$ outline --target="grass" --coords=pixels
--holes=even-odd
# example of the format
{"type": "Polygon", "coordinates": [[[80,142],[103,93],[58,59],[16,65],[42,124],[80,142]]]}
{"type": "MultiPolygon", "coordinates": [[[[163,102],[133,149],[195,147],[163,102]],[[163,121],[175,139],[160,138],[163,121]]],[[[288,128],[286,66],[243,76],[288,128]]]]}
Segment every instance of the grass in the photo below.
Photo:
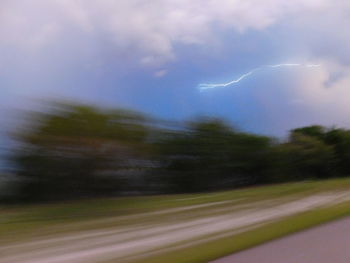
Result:
{"type": "Polygon", "coordinates": [[[346,202],[332,207],[316,209],[314,210],[288,217],[280,221],[276,222],[251,230],[242,233],[201,244],[151,257],[134,262],[141,263],[161,263],[165,262],[170,263],[198,263],[207,262],[224,256],[250,248],[268,241],[270,241],[284,236],[293,233],[327,222],[346,216],[350,215],[350,203],[346,202]]]}
{"type": "MultiPolygon", "coordinates": [[[[123,224],[129,225],[146,222],[142,213],[160,211],[164,209],[175,208],[232,200],[239,204],[249,204],[260,201],[282,198],[297,198],[322,192],[350,190],[350,179],[331,179],[333,180],[299,182],[247,188],[243,189],[210,193],[173,195],[116,198],[87,200],[49,204],[35,205],[0,206],[0,243],[10,243],[21,239],[29,239],[37,236],[54,235],[64,233],[111,226],[117,227],[123,224]],[[122,216],[137,215],[135,221],[121,220],[122,216]],[[109,226],[103,220],[113,218],[109,226]],[[98,219],[102,219],[102,224],[98,223],[98,219]]],[[[268,225],[239,234],[164,254],[140,261],[141,262],[168,262],[185,263],[206,262],[211,259],[220,257],[300,230],[350,214],[350,206],[341,204],[333,207],[319,209],[296,215],[268,225]]],[[[146,219],[157,222],[163,220],[161,216],[156,216],[146,219]]],[[[197,216],[193,210],[193,216],[197,216]]]]}
{"type": "Polygon", "coordinates": [[[338,179],[319,181],[311,181],[254,187],[236,190],[226,191],[211,193],[152,196],[114,198],[87,200],[49,204],[21,206],[0,206],[1,215],[0,216],[0,221],[6,221],[6,216],[14,216],[11,220],[15,222],[22,221],[30,221],[37,220],[41,221],[50,220],[71,220],[84,218],[86,219],[116,215],[127,215],[145,212],[156,211],[161,209],[172,208],[229,200],[244,200],[244,202],[249,202],[267,199],[283,197],[299,194],[306,195],[319,192],[350,189],[350,179],[338,179]]]}

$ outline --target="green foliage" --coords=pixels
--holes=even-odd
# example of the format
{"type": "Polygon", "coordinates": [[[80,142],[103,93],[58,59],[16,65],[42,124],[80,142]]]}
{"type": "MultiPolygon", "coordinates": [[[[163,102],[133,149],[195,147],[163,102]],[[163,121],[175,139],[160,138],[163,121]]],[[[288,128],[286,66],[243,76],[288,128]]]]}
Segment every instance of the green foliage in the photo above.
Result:
{"type": "Polygon", "coordinates": [[[247,134],[236,131],[221,121],[213,119],[190,123],[185,132],[175,133],[161,143],[162,153],[166,163],[165,168],[171,189],[178,192],[189,191],[199,191],[210,190],[262,182],[263,171],[266,164],[266,153],[269,148],[270,140],[265,137],[247,134]]]}
{"type": "Polygon", "coordinates": [[[350,174],[350,131],[344,129],[340,129],[336,128],[327,129],[321,126],[314,125],[296,129],[291,132],[291,141],[293,141],[293,138],[301,134],[315,138],[321,141],[325,144],[333,148],[334,159],[332,167],[332,174],[340,176],[345,176],[350,174]]]}
{"type": "Polygon", "coordinates": [[[126,185],[124,177],[129,170],[135,168],[138,160],[145,158],[146,152],[145,142],[147,131],[143,124],[143,117],[132,112],[120,111],[102,111],[93,107],[82,105],[58,104],[52,112],[35,116],[35,123],[32,128],[16,135],[21,145],[13,156],[13,160],[17,165],[19,174],[25,182],[22,188],[23,199],[47,200],[66,199],[116,193],[121,190],[122,184],[126,185]]]}
{"type": "Polygon", "coordinates": [[[272,175],[274,176],[273,180],[283,181],[298,180],[303,180],[313,178],[325,178],[332,175],[332,168],[334,161],[334,152],[333,147],[326,144],[315,137],[304,135],[300,133],[294,133],[291,141],[286,143],[275,146],[272,152],[271,165],[273,170],[272,175]]]}
{"type": "Polygon", "coordinates": [[[342,129],[330,129],[325,135],[325,141],[328,145],[332,145],[334,149],[336,161],[334,167],[334,172],[335,172],[339,175],[346,176],[350,175],[350,161],[349,163],[350,157],[350,131],[342,129]]]}
{"type": "Polygon", "coordinates": [[[320,140],[324,140],[326,130],[324,127],[317,125],[311,125],[313,126],[308,126],[300,128],[294,129],[291,131],[290,136],[291,140],[295,139],[294,138],[294,137],[298,137],[298,135],[302,135],[316,138],[320,140]]]}
{"type": "Polygon", "coordinates": [[[350,175],[350,131],[344,129],[328,128],[315,125],[292,130],[287,142],[276,143],[271,138],[242,132],[235,129],[220,119],[198,119],[176,128],[169,122],[160,122],[135,112],[125,110],[103,109],[83,104],[54,103],[47,111],[32,114],[27,120],[30,125],[14,135],[17,147],[10,156],[20,178],[20,199],[41,201],[48,200],[73,199],[92,196],[146,193],[193,192],[208,191],[267,183],[345,176],[350,175]]]}

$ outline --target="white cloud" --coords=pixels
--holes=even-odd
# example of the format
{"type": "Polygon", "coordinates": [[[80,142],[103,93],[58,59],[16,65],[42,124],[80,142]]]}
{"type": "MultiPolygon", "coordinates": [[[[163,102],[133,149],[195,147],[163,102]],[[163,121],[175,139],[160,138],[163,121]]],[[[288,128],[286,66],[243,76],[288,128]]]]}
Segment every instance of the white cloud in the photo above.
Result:
{"type": "Polygon", "coordinates": [[[309,107],[320,113],[319,117],[331,124],[341,123],[346,126],[350,126],[350,120],[348,117],[350,113],[349,101],[350,95],[350,66],[344,66],[335,62],[327,61],[322,69],[314,71],[310,74],[304,74],[297,85],[296,93],[303,97],[309,107]],[[344,73],[333,81],[330,81],[333,74],[339,74],[339,72],[344,73]]]}
{"type": "Polygon", "coordinates": [[[164,69],[163,69],[156,71],[154,74],[154,75],[156,78],[160,78],[164,76],[168,73],[168,70],[164,69]]]}
{"type": "Polygon", "coordinates": [[[323,60],[321,67],[315,68],[306,71],[299,69],[284,80],[286,85],[279,85],[269,88],[269,90],[255,92],[266,114],[263,118],[270,119],[270,125],[276,125],[280,134],[285,132],[291,129],[305,125],[316,124],[331,126],[350,127],[350,120],[348,117],[350,114],[349,100],[350,96],[350,67],[331,60],[323,60]],[[332,80],[334,74],[338,74],[342,73],[339,78],[332,80]]]}
{"type": "MultiPolygon", "coordinates": [[[[154,0],[150,1],[138,0],[35,0],[28,1],[13,0],[5,0],[1,5],[2,12],[0,22],[1,43],[9,42],[23,48],[28,46],[41,48],[45,45],[49,45],[61,38],[69,31],[78,29],[85,34],[90,35],[97,41],[101,38],[106,38],[108,42],[112,42],[118,52],[132,52],[135,59],[144,65],[158,65],[176,59],[176,45],[211,45],[220,39],[220,32],[227,30],[233,30],[237,32],[243,32],[249,29],[262,30],[289,16],[305,17],[310,13],[319,14],[328,10],[335,1],[331,0],[223,0],[154,0]]],[[[337,1],[340,8],[345,1],[337,1]]]]}
{"type": "MultiPolygon", "coordinates": [[[[219,47],[230,46],[231,53],[227,56],[222,56],[216,61],[226,65],[230,55],[257,67],[266,56],[259,58],[260,52],[268,53],[274,49],[280,49],[277,53],[271,52],[271,59],[279,59],[265,63],[282,63],[288,61],[299,63],[322,63],[323,68],[295,72],[292,79],[288,79],[288,73],[276,76],[276,83],[268,83],[272,87],[257,87],[244,96],[257,97],[262,106],[261,118],[275,118],[266,127],[273,124],[287,129],[309,123],[340,124],[350,127],[350,109],[348,101],[350,94],[350,56],[349,48],[350,30],[346,30],[350,24],[350,1],[346,0],[0,0],[0,67],[3,81],[7,75],[11,85],[3,85],[1,92],[6,94],[11,89],[23,90],[25,86],[29,92],[39,94],[46,89],[60,89],[51,84],[61,83],[66,84],[63,80],[78,78],[76,72],[83,68],[107,78],[113,75],[113,82],[125,72],[133,72],[134,67],[151,67],[145,70],[159,78],[167,74],[166,63],[173,62],[179,58],[179,50],[186,48],[185,56],[194,52],[200,52],[203,57],[218,53],[219,47]],[[43,81],[41,89],[37,88],[39,81],[43,81]],[[228,35],[235,35],[228,42],[228,35]]],[[[202,68],[193,74],[210,74],[210,66],[204,65],[209,61],[201,60],[194,65],[202,68]]],[[[183,65],[193,66],[191,58],[184,57],[183,65]]],[[[244,106],[246,111],[242,118],[250,114],[250,107],[244,106]]]]}

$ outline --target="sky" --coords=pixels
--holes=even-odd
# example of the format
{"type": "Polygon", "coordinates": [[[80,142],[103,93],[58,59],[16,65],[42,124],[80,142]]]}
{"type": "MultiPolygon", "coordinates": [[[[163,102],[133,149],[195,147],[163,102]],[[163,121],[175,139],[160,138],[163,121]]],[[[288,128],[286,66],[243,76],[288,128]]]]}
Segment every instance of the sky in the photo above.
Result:
{"type": "Polygon", "coordinates": [[[0,133],[11,126],[11,120],[16,109],[35,107],[33,102],[38,99],[71,99],[106,106],[136,109],[162,118],[182,120],[204,115],[224,118],[240,129],[251,132],[276,136],[285,136],[290,129],[306,125],[317,124],[350,128],[350,45],[350,1],[343,0],[129,0],[0,0],[0,113],[0,133]],[[282,63],[319,64],[319,67],[292,67],[264,68],[233,85],[200,91],[197,86],[202,83],[222,83],[231,81],[257,67],[282,63]]]}

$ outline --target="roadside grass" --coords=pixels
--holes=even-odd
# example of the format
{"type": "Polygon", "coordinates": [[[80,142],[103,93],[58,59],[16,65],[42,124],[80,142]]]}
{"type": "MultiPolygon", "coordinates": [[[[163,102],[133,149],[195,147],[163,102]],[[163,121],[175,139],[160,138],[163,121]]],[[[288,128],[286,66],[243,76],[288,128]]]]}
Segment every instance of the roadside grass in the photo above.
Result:
{"type": "MultiPolygon", "coordinates": [[[[150,196],[96,199],[36,205],[32,205],[0,206],[0,242],[9,242],[23,238],[34,236],[38,236],[77,231],[136,223],[142,223],[148,213],[160,211],[168,209],[176,208],[227,201],[234,201],[235,205],[244,204],[249,204],[255,202],[280,198],[297,198],[321,192],[334,191],[339,191],[350,189],[350,179],[346,178],[320,181],[310,181],[263,186],[227,191],[210,193],[150,196]],[[120,219],[124,216],[131,216],[134,215],[138,218],[133,221],[120,219]],[[106,219],[111,219],[109,225],[106,223],[106,219]]],[[[161,220],[160,215],[150,216],[148,220],[161,220]]]]}
{"type": "MultiPolygon", "coordinates": [[[[165,253],[161,253],[158,255],[133,261],[131,262],[138,263],[199,263],[208,262],[258,245],[293,233],[337,219],[350,215],[350,202],[346,202],[329,207],[319,208],[288,217],[275,222],[271,223],[237,234],[231,236],[200,244],[195,245],[165,253]]],[[[112,263],[113,261],[108,262],[112,263]]]]}

